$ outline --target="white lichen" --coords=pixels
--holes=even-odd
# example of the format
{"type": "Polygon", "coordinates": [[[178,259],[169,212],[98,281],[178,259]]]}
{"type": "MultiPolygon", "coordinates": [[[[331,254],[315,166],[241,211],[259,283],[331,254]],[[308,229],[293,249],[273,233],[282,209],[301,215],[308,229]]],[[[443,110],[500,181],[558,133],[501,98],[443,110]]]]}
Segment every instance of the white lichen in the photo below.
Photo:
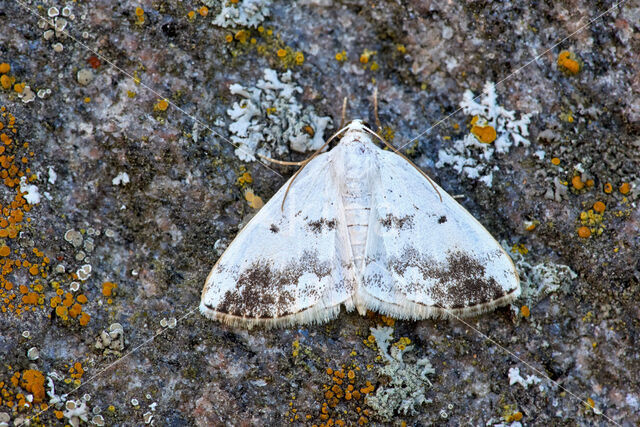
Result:
{"type": "Polygon", "coordinates": [[[470,132],[462,139],[453,141],[451,145],[439,150],[436,167],[441,168],[447,165],[452,166],[455,171],[462,174],[471,179],[481,182],[490,187],[493,181],[493,171],[498,168],[489,166],[489,162],[495,153],[503,154],[508,153],[512,146],[522,146],[527,147],[531,144],[527,138],[529,134],[528,127],[532,114],[523,114],[517,119],[514,111],[508,110],[498,104],[494,83],[486,82],[480,102],[474,101],[475,95],[469,90],[465,91],[460,106],[465,114],[475,117],[476,124],[480,126],[491,126],[496,132],[496,140],[490,143],[480,142],[477,137],[470,132]]]}
{"type": "Polygon", "coordinates": [[[405,353],[413,349],[413,345],[401,346],[390,345],[393,337],[393,329],[389,327],[380,327],[371,329],[371,334],[376,340],[380,356],[384,359],[385,365],[377,370],[379,374],[390,378],[389,383],[377,389],[375,395],[368,395],[365,402],[376,411],[381,420],[387,422],[392,420],[397,412],[406,415],[417,415],[416,407],[432,401],[425,396],[425,388],[432,386],[426,375],[436,373],[427,357],[420,359],[414,364],[408,364],[404,362],[403,357],[405,353]]]}
{"type": "Polygon", "coordinates": [[[566,292],[577,275],[569,266],[562,264],[558,264],[551,262],[532,264],[526,260],[524,255],[517,251],[511,251],[504,240],[500,243],[509,253],[515,264],[521,280],[521,289],[522,287],[521,299],[528,300],[538,300],[546,296],[559,290],[566,292]]]}
{"type": "Polygon", "coordinates": [[[40,203],[41,197],[37,186],[32,184],[27,184],[27,178],[23,176],[20,180],[20,192],[23,193],[23,197],[27,203],[31,205],[40,203]]]}
{"type": "Polygon", "coordinates": [[[48,182],[51,184],[55,184],[56,180],[57,180],[57,174],[51,165],[48,168],[48,182]]]}
{"type": "Polygon", "coordinates": [[[214,9],[221,7],[220,11],[213,19],[213,24],[224,28],[235,27],[248,27],[257,28],[270,14],[271,0],[241,0],[234,4],[225,0],[224,1],[214,0],[201,0],[205,5],[214,9]]]}
{"type": "Polygon", "coordinates": [[[509,379],[509,385],[519,384],[526,389],[532,384],[536,384],[541,383],[542,379],[534,375],[529,375],[525,378],[521,376],[520,372],[518,367],[514,367],[509,369],[508,375],[509,379]]]}
{"type": "Polygon", "coordinates": [[[123,185],[123,186],[129,183],[130,179],[129,175],[125,172],[119,172],[117,176],[112,179],[112,185],[116,186],[119,185],[123,185]]]}
{"type": "Polygon", "coordinates": [[[228,126],[232,142],[237,146],[235,153],[242,161],[254,161],[257,154],[269,157],[278,157],[288,152],[289,148],[295,151],[302,152],[317,150],[324,144],[324,131],[331,122],[331,117],[319,117],[311,106],[303,108],[296,98],[296,93],[302,93],[302,88],[293,83],[291,70],[279,76],[273,69],[265,69],[263,79],[259,80],[255,87],[248,89],[237,83],[230,86],[231,93],[243,97],[226,112],[233,122],[228,126]]]}
{"type": "Polygon", "coordinates": [[[79,426],[81,421],[87,422],[88,420],[89,411],[85,401],[80,399],[74,401],[69,399],[65,404],[65,410],[63,413],[64,417],[68,420],[68,424],[73,427],[79,426]]]}

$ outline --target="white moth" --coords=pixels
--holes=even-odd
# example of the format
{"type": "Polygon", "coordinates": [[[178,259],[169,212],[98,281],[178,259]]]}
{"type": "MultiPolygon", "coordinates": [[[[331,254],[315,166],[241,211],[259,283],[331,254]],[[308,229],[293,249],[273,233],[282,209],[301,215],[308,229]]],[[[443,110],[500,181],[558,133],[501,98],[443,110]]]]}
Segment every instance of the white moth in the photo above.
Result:
{"type": "Polygon", "coordinates": [[[361,315],[370,310],[401,319],[474,315],[511,302],[520,294],[519,279],[512,260],[483,226],[440,187],[429,181],[409,162],[394,152],[380,149],[372,141],[369,129],[360,121],[353,121],[346,128],[339,144],[330,151],[316,156],[288,181],[240,232],[211,270],[203,290],[200,309],[205,316],[233,325],[249,327],[256,325],[277,326],[328,321],[339,314],[342,304],[349,312],[356,308],[361,315]]]}

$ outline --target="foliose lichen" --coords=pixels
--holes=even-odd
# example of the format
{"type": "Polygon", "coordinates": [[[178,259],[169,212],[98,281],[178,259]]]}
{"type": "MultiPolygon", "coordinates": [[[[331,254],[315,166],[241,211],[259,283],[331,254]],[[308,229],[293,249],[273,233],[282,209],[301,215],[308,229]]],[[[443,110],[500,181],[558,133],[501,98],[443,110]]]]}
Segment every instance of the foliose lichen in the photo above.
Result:
{"type": "Polygon", "coordinates": [[[523,114],[517,119],[514,111],[508,110],[498,104],[494,83],[486,82],[480,102],[476,102],[474,93],[469,90],[465,91],[460,106],[465,114],[473,116],[471,123],[471,130],[464,138],[454,141],[451,145],[439,150],[436,167],[441,168],[447,165],[453,166],[454,171],[463,174],[469,178],[481,182],[490,187],[493,181],[493,168],[489,167],[489,162],[495,153],[507,154],[512,146],[522,146],[527,147],[531,144],[527,138],[529,134],[528,127],[532,114],[523,114]]]}
{"type": "Polygon", "coordinates": [[[220,11],[213,19],[212,23],[223,28],[238,27],[258,27],[270,14],[271,0],[241,0],[233,4],[232,2],[213,0],[202,0],[203,3],[210,8],[222,7],[220,11]]]}
{"type": "Polygon", "coordinates": [[[527,300],[538,300],[546,296],[559,290],[563,290],[567,291],[572,282],[578,276],[569,266],[550,262],[532,264],[527,261],[522,253],[509,250],[505,241],[500,242],[510,254],[515,264],[521,280],[522,293],[520,298],[527,300]]]}
{"type": "Polygon", "coordinates": [[[380,355],[386,364],[378,369],[378,373],[390,379],[386,386],[380,386],[374,395],[367,396],[365,402],[374,409],[381,420],[387,422],[392,420],[395,414],[413,415],[417,414],[416,407],[432,401],[425,396],[425,388],[432,386],[427,376],[436,372],[426,357],[418,360],[415,364],[405,363],[403,359],[405,353],[414,349],[413,345],[402,346],[390,345],[393,335],[393,327],[382,326],[377,328],[371,328],[371,333],[375,338],[380,355]]]}
{"type": "Polygon", "coordinates": [[[230,92],[243,98],[226,111],[232,122],[228,127],[233,142],[236,146],[235,154],[243,161],[254,161],[257,154],[269,157],[280,156],[287,153],[289,149],[299,152],[314,151],[324,144],[324,131],[331,122],[331,117],[319,117],[311,106],[303,107],[294,96],[303,89],[295,84],[290,70],[279,76],[275,70],[265,68],[263,78],[252,88],[246,88],[238,83],[230,86],[230,92]]]}

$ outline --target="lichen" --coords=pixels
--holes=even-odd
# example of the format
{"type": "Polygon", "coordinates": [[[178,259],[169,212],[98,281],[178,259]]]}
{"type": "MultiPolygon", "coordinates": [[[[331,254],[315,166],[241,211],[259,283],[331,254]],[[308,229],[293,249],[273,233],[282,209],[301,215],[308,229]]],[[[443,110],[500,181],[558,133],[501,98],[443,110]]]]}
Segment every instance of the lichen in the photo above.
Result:
{"type": "Polygon", "coordinates": [[[210,0],[202,0],[203,3],[210,8],[216,8],[221,6],[221,10],[213,19],[213,24],[224,28],[235,27],[250,27],[255,28],[261,24],[270,14],[271,0],[241,0],[233,4],[233,2],[210,0]]]}
{"type": "Polygon", "coordinates": [[[508,373],[509,381],[509,385],[519,384],[526,389],[532,384],[536,384],[541,383],[542,379],[534,375],[529,375],[525,378],[521,376],[518,366],[510,368],[508,373]]]}
{"type": "Polygon", "coordinates": [[[418,360],[415,364],[404,363],[404,354],[414,349],[414,345],[405,345],[403,340],[402,345],[391,345],[393,334],[393,328],[386,326],[376,328],[371,328],[371,333],[377,343],[379,354],[386,364],[378,369],[378,373],[390,379],[386,385],[378,388],[375,394],[366,397],[366,403],[376,411],[381,420],[386,422],[391,421],[396,413],[401,413],[405,415],[417,415],[416,407],[432,401],[425,396],[425,388],[432,386],[427,376],[436,372],[426,357],[418,360]]]}
{"type": "Polygon", "coordinates": [[[290,149],[300,152],[316,150],[324,144],[324,131],[331,122],[330,117],[319,117],[311,106],[303,108],[296,98],[295,93],[302,93],[302,89],[294,83],[291,70],[279,76],[275,70],[265,68],[263,79],[259,80],[255,87],[248,89],[239,84],[233,84],[230,88],[232,94],[242,96],[242,100],[234,103],[227,113],[233,121],[229,126],[229,131],[232,135],[231,139],[236,146],[235,154],[243,161],[254,161],[256,153],[268,157],[281,156],[290,149]]]}
{"type": "MultiPolygon", "coordinates": [[[[525,259],[525,255],[519,251],[510,250],[510,254],[515,264],[521,280],[521,286],[522,290],[521,299],[526,300],[537,300],[559,290],[567,290],[572,281],[578,276],[569,266],[550,262],[546,262],[532,265],[525,259]]],[[[503,240],[502,247],[507,248],[506,244],[503,240]]]]}
{"type": "Polygon", "coordinates": [[[479,181],[490,187],[493,181],[493,169],[489,163],[495,153],[507,154],[512,146],[529,146],[530,142],[527,138],[529,134],[528,127],[532,114],[523,114],[517,119],[514,111],[508,110],[498,104],[494,83],[488,82],[484,86],[482,98],[479,103],[475,101],[475,95],[469,89],[464,93],[463,99],[459,104],[465,114],[473,116],[470,131],[464,138],[454,141],[451,145],[439,150],[436,167],[441,168],[450,164],[456,172],[464,174],[468,178],[479,181]]]}

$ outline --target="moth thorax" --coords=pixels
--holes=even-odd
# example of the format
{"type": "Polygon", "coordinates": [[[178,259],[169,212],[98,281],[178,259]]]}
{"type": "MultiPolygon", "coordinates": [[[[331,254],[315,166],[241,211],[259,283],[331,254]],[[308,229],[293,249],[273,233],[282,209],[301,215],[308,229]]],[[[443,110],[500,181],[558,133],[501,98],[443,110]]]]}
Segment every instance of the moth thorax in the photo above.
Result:
{"type": "Polygon", "coordinates": [[[345,148],[342,163],[344,179],[341,184],[341,194],[349,236],[349,242],[352,252],[353,262],[357,272],[361,272],[363,268],[371,205],[371,192],[369,175],[371,156],[362,155],[362,151],[368,151],[367,143],[353,142],[345,148]]]}

